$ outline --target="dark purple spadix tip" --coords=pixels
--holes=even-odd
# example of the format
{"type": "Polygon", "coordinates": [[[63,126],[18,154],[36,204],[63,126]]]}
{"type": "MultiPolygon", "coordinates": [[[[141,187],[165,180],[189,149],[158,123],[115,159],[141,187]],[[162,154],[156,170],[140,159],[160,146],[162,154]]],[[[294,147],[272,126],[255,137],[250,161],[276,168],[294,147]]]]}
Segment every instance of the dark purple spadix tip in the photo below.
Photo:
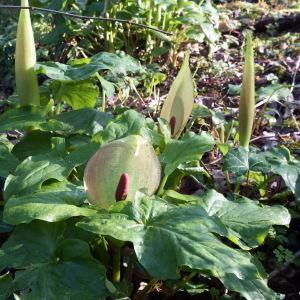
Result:
{"type": "Polygon", "coordinates": [[[174,134],[176,123],[176,118],[174,115],[170,120],[169,124],[170,124],[171,132],[172,136],[174,134]]]}
{"type": "Polygon", "coordinates": [[[120,177],[120,178],[115,194],[115,200],[118,202],[126,199],[129,191],[129,176],[127,173],[123,173],[120,177]]]}

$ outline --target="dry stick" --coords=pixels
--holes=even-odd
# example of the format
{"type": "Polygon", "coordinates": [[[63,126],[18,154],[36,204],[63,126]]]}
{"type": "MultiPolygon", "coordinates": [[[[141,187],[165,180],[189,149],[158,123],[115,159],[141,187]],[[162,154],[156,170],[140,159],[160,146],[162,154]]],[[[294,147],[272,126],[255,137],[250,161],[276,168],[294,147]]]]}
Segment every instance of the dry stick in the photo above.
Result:
{"type": "Polygon", "coordinates": [[[55,14],[63,15],[72,18],[76,18],[86,20],[96,20],[101,21],[116,22],[128,24],[146,29],[154,31],[170,36],[174,35],[173,34],[169,32],[156,28],[155,27],[137,23],[129,20],[113,18],[100,17],[90,16],[86,16],[72,13],[59,11],[51,9],[44,8],[40,8],[33,6],[28,6],[26,7],[14,5],[0,5],[0,9],[28,9],[34,12],[34,11],[38,11],[55,14]]]}
{"type": "Polygon", "coordinates": [[[252,142],[262,139],[270,139],[274,138],[274,140],[277,140],[279,138],[290,137],[294,137],[291,135],[300,135],[300,131],[296,131],[296,132],[285,134],[284,134],[277,136],[274,134],[275,135],[263,136],[258,136],[250,140],[250,142],[252,142]]]}

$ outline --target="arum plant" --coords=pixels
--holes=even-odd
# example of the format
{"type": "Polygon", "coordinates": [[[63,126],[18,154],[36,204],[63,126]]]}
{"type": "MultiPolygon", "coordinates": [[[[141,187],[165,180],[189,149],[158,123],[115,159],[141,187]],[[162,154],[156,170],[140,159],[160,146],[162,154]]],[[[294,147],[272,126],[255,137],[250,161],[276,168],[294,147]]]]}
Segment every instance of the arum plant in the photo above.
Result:
{"type": "Polygon", "coordinates": [[[106,209],[117,201],[134,199],[137,191],[140,190],[149,195],[154,194],[160,184],[161,172],[161,167],[159,161],[151,144],[146,140],[140,136],[136,135],[132,135],[112,142],[104,146],[97,151],[87,164],[84,175],[84,182],[89,201],[93,204],[106,209]]]}
{"type": "MultiPolygon", "coordinates": [[[[39,105],[40,103],[39,87],[38,86],[37,76],[35,72],[34,67],[36,63],[36,53],[34,37],[29,10],[27,9],[21,9],[19,17],[17,33],[16,46],[15,66],[16,86],[21,105],[39,105]]],[[[28,0],[21,0],[21,6],[25,7],[30,5],[29,4],[28,0]]]]}
{"type": "Polygon", "coordinates": [[[247,32],[246,39],[246,46],[244,66],[242,86],[241,89],[239,108],[239,137],[240,145],[248,150],[253,127],[255,108],[255,83],[254,62],[254,58],[252,40],[252,36],[250,32],[247,32]]]}
{"type": "Polygon", "coordinates": [[[175,137],[179,137],[186,125],[192,111],[194,100],[194,88],[192,75],[191,71],[189,67],[189,55],[187,54],[180,70],[171,87],[167,97],[162,108],[161,112],[160,117],[164,119],[169,123],[171,130],[171,134],[175,137]]]}
{"type": "MultiPolygon", "coordinates": [[[[87,164],[84,175],[84,183],[89,200],[93,204],[102,208],[107,208],[118,201],[134,199],[136,192],[140,190],[149,195],[154,194],[160,183],[161,173],[161,169],[159,161],[151,144],[143,138],[137,135],[132,135],[112,142],[99,149],[89,161],[87,164]]],[[[112,278],[113,282],[120,282],[121,274],[120,270],[121,262],[121,249],[124,243],[116,241],[110,238],[109,243],[112,249],[113,257],[112,278]]]]}

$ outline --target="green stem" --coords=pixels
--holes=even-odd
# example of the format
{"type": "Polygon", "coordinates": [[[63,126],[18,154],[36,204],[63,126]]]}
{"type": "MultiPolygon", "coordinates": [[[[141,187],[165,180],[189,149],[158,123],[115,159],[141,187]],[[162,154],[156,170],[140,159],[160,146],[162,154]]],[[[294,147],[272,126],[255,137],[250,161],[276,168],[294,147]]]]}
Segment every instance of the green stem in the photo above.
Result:
{"type": "Polygon", "coordinates": [[[209,171],[204,163],[200,160],[200,164],[203,168],[205,172],[204,172],[207,177],[209,178],[212,183],[214,183],[214,178],[210,175],[209,171]]]}
{"type": "Polygon", "coordinates": [[[250,172],[248,169],[247,173],[247,177],[246,186],[249,187],[250,183],[250,172]]]}
{"type": "Polygon", "coordinates": [[[234,192],[235,194],[239,194],[240,190],[240,186],[241,184],[240,183],[236,183],[235,185],[234,192]]]}
{"type": "Polygon", "coordinates": [[[161,184],[158,191],[158,195],[161,196],[163,195],[164,191],[164,187],[167,181],[168,177],[168,175],[165,175],[162,180],[161,184]]]}
{"type": "MultiPolygon", "coordinates": [[[[102,87],[102,110],[101,108],[102,112],[105,112],[106,108],[106,94],[104,89],[103,86],[102,87]]],[[[99,73],[97,71],[95,74],[97,78],[99,80],[100,86],[101,84],[102,86],[101,82],[101,77],[99,73]]]]}
{"type": "MultiPolygon", "coordinates": [[[[149,0],[148,17],[147,21],[147,25],[151,27],[152,25],[153,9],[153,0],[149,0]]],[[[151,46],[151,33],[152,32],[148,31],[147,36],[147,44],[146,49],[150,50],[151,46]]]]}
{"type": "Polygon", "coordinates": [[[160,4],[158,4],[156,10],[155,18],[156,22],[156,26],[159,27],[162,19],[162,8],[160,4]]]}
{"type": "Polygon", "coordinates": [[[229,172],[228,171],[224,171],[224,174],[225,178],[228,191],[231,192],[231,185],[230,181],[229,172]]]}
{"type": "Polygon", "coordinates": [[[106,94],[104,88],[102,91],[102,112],[105,112],[106,108],[106,94]]]}
{"type": "Polygon", "coordinates": [[[112,281],[116,283],[119,283],[121,278],[121,247],[117,247],[115,246],[113,250],[113,264],[112,277],[112,281]]]}
{"type": "Polygon", "coordinates": [[[62,103],[60,102],[58,102],[56,107],[55,110],[55,115],[59,115],[61,111],[62,107],[62,103]]]}
{"type": "Polygon", "coordinates": [[[186,283],[190,281],[197,273],[198,272],[191,272],[189,275],[181,279],[181,280],[175,287],[172,292],[173,292],[173,294],[180,289],[184,287],[186,283]]]}
{"type": "Polygon", "coordinates": [[[108,247],[108,244],[106,240],[103,236],[100,236],[95,242],[92,246],[94,254],[104,265],[108,267],[110,264],[111,263],[110,258],[108,247]]]}

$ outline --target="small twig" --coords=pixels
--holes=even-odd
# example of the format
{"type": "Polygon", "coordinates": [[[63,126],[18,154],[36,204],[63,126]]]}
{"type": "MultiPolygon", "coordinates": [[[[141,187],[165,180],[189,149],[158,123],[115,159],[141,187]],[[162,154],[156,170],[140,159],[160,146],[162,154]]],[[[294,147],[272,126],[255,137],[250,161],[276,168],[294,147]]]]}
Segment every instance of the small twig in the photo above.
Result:
{"type": "Polygon", "coordinates": [[[174,35],[173,34],[169,32],[156,28],[155,27],[137,23],[129,20],[113,18],[100,17],[90,16],[86,16],[72,13],[59,11],[51,9],[45,8],[41,8],[33,6],[26,6],[26,7],[14,5],[0,5],[0,9],[18,9],[16,10],[24,9],[28,9],[32,11],[32,12],[37,11],[48,13],[63,15],[71,18],[75,18],[85,20],[94,20],[112,22],[116,22],[128,24],[138,27],[139,27],[154,31],[170,36],[174,35]]]}
{"type": "Polygon", "coordinates": [[[263,139],[270,139],[274,138],[274,140],[278,140],[278,138],[291,137],[293,136],[291,135],[297,136],[295,135],[300,135],[300,131],[296,131],[298,132],[293,132],[292,134],[288,133],[289,134],[283,134],[277,137],[274,133],[274,135],[263,136],[262,134],[262,136],[258,136],[250,140],[250,144],[251,143],[258,140],[263,139]]]}

